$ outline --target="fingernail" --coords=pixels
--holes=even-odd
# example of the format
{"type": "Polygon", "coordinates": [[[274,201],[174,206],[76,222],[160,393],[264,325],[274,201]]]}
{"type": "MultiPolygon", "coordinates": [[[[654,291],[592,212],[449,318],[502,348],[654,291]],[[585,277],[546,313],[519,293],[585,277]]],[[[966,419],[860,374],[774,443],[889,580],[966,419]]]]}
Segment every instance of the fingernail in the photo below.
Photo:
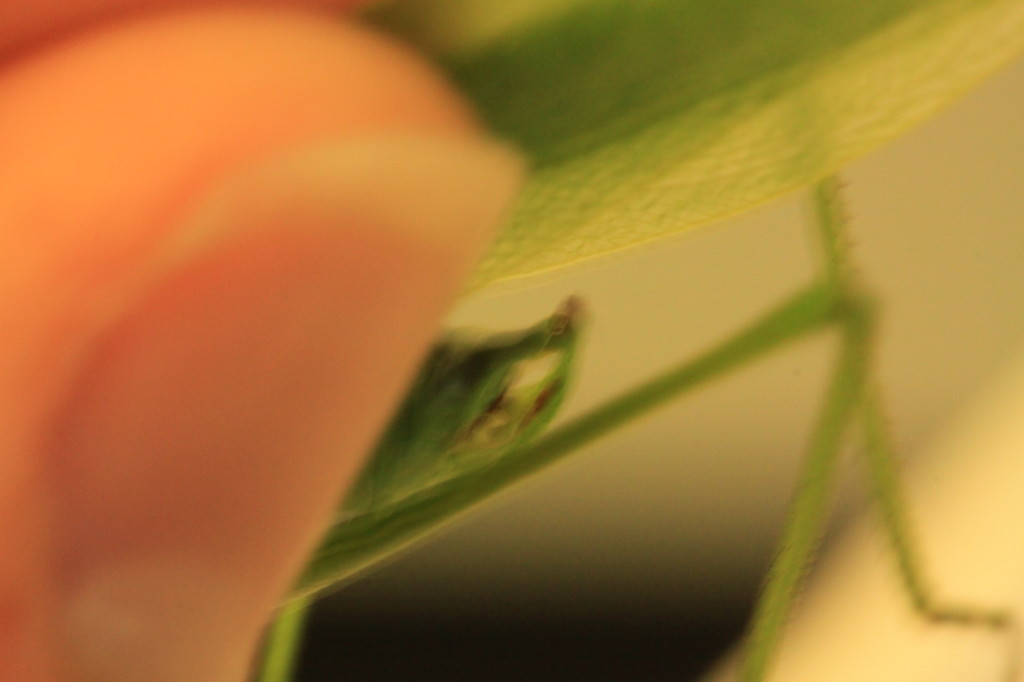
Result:
{"type": "Polygon", "coordinates": [[[240,681],[263,622],[290,581],[383,422],[477,255],[482,251],[518,185],[521,164],[502,146],[473,140],[408,135],[346,141],[295,151],[240,172],[212,191],[151,264],[131,304],[104,325],[55,422],[51,453],[60,551],[59,574],[69,678],[78,681],[240,681]]]}

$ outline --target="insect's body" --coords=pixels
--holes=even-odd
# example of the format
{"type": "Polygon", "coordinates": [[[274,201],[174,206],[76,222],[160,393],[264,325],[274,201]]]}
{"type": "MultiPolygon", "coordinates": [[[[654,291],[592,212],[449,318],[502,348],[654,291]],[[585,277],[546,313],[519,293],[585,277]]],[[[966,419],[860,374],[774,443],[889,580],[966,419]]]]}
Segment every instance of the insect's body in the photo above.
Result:
{"type": "Polygon", "coordinates": [[[1007,609],[947,603],[931,593],[919,562],[906,517],[880,398],[869,377],[875,324],[871,298],[864,292],[851,263],[838,179],[826,178],[815,188],[814,205],[825,254],[822,277],[718,345],[539,437],[564,397],[579,332],[580,303],[570,298],[553,316],[530,328],[471,341],[448,338],[435,346],[343,506],[341,516],[326,535],[294,589],[299,598],[367,568],[483,500],[658,405],[803,336],[827,328],[839,329],[839,354],[814,431],[778,552],[754,612],[739,677],[745,682],[765,682],[802,579],[821,539],[839,454],[846,433],[857,425],[864,447],[872,488],[911,606],[928,622],[981,627],[1005,636],[1009,646],[1006,680],[1017,680],[1017,632],[1013,614],[1007,609]],[[540,359],[552,362],[538,381],[523,380],[521,374],[540,359]]]}
{"type": "Polygon", "coordinates": [[[550,317],[523,331],[497,334],[475,340],[453,335],[437,343],[423,364],[411,388],[343,504],[344,514],[351,516],[385,506],[449,478],[486,465],[542,430],[554,415],[564,395],[578,337],[581,307],[578,299],[570,298],[550,317]],[[528,364],[551,356],[553,361],[548,371],[534,383],[519,381],[528,364]]]}

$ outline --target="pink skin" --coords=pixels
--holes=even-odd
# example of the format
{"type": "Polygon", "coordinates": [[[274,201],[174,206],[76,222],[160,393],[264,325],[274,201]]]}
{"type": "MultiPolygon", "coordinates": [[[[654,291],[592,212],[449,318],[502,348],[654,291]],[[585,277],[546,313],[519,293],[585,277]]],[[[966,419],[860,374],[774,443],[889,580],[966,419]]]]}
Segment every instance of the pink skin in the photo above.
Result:
{"type": "Polygon", "coordinates": [[[64,633],[68,604],[93,567],[109,564],[132,577],[169,622],[159,635],[173,651],[172,664],[147,651],[125,667],[141,672],[187,661],[166,679],[225,680],[240,673],[259,633],[399,393],[487,236],[434,238],[382,228],[371,219],[326,217],[299,207],[237,219],[244,238],[205,246],[188,263],[156,277],[156,258],[198,199],[241,167],[301,143],[399,131],[473,138],[480,135],[474,117],[438,75],[407,50],[366,30],[337,20],[337,11],[356,2],[237,3],[210,10],[209,3],[129,0],[4,0],[0,9],[0,259],[0,442],[0,681],[99,680],[64,633]],[[163,594],[160,555],[199,557],[195,589],[163,594]],[[201,638],[185,616],[205,606],[211,610],[201,638]],[[267,313],[261,319],[241,313],[255,306],[267,313]]]}
{"type": "MultiPolygon", "coordinates": [[[[0,40],[0,55],[27,48],[38,41],[59,39],[69,33],[90,29],[103,22],[134,14],[152,13],[172,9],[202,8],[214,5],[208,0],[5,0],[0,6],[0,26],[4,27],[0,40]]],[[[289,7],[331,10],[339,12],[373,4],[371,0],[256,0],[248,2],[226,2],[221,5],[255,7],[289,7]]]]}

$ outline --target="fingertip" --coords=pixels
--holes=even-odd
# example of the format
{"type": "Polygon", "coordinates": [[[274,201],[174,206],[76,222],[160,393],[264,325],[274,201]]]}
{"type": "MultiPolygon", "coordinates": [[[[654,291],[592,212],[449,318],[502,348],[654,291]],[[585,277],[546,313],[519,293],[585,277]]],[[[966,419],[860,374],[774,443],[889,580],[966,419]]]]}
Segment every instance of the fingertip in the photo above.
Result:
{"type": "MultiPolygon", "coordinates": [[[[249,166],[320,139],[350,142],[416,132],[456,141],[477,136],[474,117],[441,77],[407,50],[366,30],[300,11],[229,8],[175,13],[120,24],[24,61],[0,81],[0,185],[0,253],[18,261],[0,270],[1,328],[9,330],[0,359],[0,423],[11,458],[38,472],[38,457],[46,456],[49,491],[37,484],[28,497],[56,496],[59,556],[40,537],[35,565],[61,566],[56,589],[45,570],[32,599],[48,588],[68,598],[63,624],[104,623],[115,642],[125,631],[117,606],[121,599],[148,599],[152,613],[170,604],[182,610],[165,624],[206,652],[231,651],[253,634],[298,560],[297,550],[313,540],[313,528],[392,400],[498,215],[499,198],[514,186],[515,162],[484,192],[456,172],[442,153],[417,193],[407,184],[376,195],[376,205],[390,204],[390,214],[356,211],[351,192],[340,231],[290,225],[288,231],[239,230],[247,241],[204,245],[215,248],[187,254],[190,276],[162,269],[197,198],[249,166]],[[189,596],[170,601],[155,585],[181,575],[204,575],[225,590],[225,618],[208,630],[188,628],[189,596]],[[284,434],[310,431],[266,417],[275,412],[316,423],[317,447],[274,446],[284,434]],[[324,415],[367,409],[343,447],[319,429],[338,424],[324,415]],[[112,542],[118,527],[133,538],[194,543],[148,559],[134,542],[112,542]],[[229,426],[250,445],[211,451],[201,436],[229,426]],[[312,357],[349,357],[351,372],[319,369],[312,357]],[[235,317],[263,302],[258,334],[235,317]],[[350,337],[353,321],[374,322],[378,337],[350,337]],[[89,557],[124,560],[73,576],[89,557]],[[218,560],[188,563],[196,547],[207,547],[218,560]],[[321,388],[320,401],[295,388],[311,383],[321,388]],[[322,312],[327,307],[350,324],[342,326],[322,312]],[[120,580],[104,576],[137,576],[136,589],[120,580]],[[123,485],[133,470],[146,485],[123,485]],[[57,435],[41,455],[38,439],[57,435]],[[268,504],[241,504],[247,493],[268,504]],[[239,580],[254,565],[259,579],[239,580]],[[296,353],[296,336],[312,344],[296,353]],[[265,449],[255,448],[253,436],[262,433],[265,449]]],[[[83,665],[114,665],[94,679],[161,679],[83,653],[83,665]]],[[[416,158],[392,143],[391,149],[363,160],[416,158]]],[[[150,653],[146,666],[165,660],[166,651],[150,653]]],[[[359,163],[348,163],[348,179],[357,180],[359,163]]],[[[30,631],[41,643],[49,622],[30,631]]]]}
{"type": "Polygon", "coordinates": [[[50,457],[57,498],[61,575],[62,625],[74,667],[83,679],[134,680],[228,679],[278,598],[284,593],[380,428],[487,234],[500,218],[518,183],[518,162],[504,149],[485,143],[430,137],[338,143],[289,153],[225,184],[154,265],[154,281],[101,333],[53,427],[50,457]]]}

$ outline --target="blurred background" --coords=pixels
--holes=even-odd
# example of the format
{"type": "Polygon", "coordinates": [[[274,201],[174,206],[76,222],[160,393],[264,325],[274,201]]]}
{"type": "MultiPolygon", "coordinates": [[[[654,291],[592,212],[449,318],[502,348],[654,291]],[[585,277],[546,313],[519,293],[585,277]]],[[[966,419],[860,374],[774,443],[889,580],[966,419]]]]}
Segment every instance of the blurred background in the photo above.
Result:
{"type": "MultiPolygon", "coordinates": [[[[335,680],[693,680],[739,636],[776,542],[835,344],[827,334],[800,343],[686,397],[586,450],[323,601],[314,616],[300,676],[303,682],[335,680]]],[[[908,467],[939,430],[1024,344],[1024,64],[1018,62],[909,135],[850,166],[846,172],[857,260],[883,308],[877,371],[908,467]]],[[[578,413],[651,374],[709,347],[810,280],[817,262],[804,196],[798,193],[744,215],[558,274],[490,289],[460,303],[451,325],[511,330],[546,317],[570,293],[583,295],[592,313],[580,376],[564,414],[578,413]]],[[[859,463],[847,457],[833,527],[839,530],[863,501],[859,463]]]]}

